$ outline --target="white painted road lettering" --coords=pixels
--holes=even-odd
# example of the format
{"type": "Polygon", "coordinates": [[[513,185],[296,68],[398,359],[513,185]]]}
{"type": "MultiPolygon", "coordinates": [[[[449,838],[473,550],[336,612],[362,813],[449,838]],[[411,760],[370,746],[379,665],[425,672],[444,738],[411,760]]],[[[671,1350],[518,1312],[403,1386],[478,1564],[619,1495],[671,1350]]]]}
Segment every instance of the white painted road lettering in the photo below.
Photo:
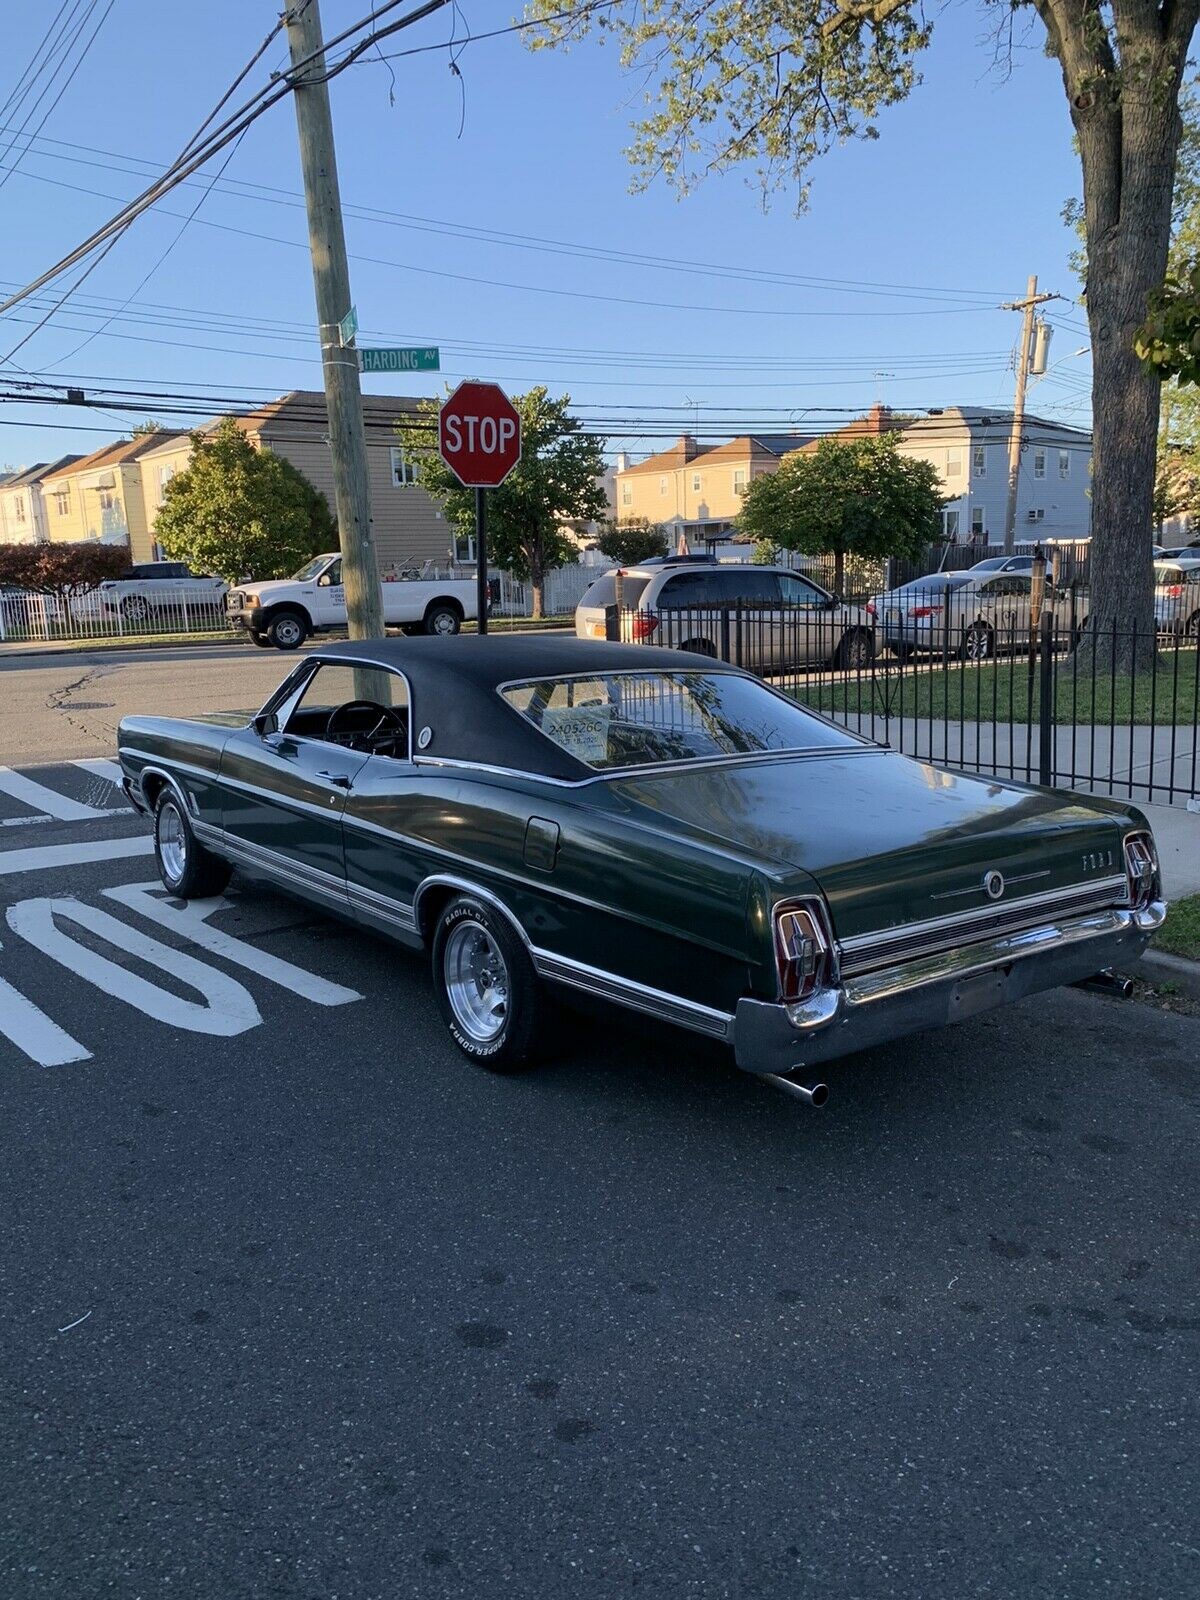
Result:
{"type": "Polygon", "coordinates": [[[91,1052],[69,1035],[22,993],[0,978],[0,1034],[39,1066],[50,1067],[91,1059],[91,1052]]]}
{"type": "Polygon", "coordinates": [[[40,814],[46,814],[60,821],[92,821],[112,816],[110,809],[86,805],[62,795],[55,790],[11,768],[0,767],[0,790],[40,814]]]}
{"type": "Polygon", "coordinates": [[[44,954],[104,992],[128,1003],[153,1019],[187,1031],[227,1037],[236,1036],[261,1023],[261,1016],[248,989],[231,977],[124,924],[105,911],[73,899],[38,898],[20,902],[7,910],[9,928],[44,954]],[[60,921],[76,924],[132,956],[172,976],[203,997],[203,1004],[187,1000],[133,973],[78,941],[58,925],[60,921]]]}
{"type": "Polygon", "coordinates": [[[104,895],[208,951],[246,969],[311,1002],[323,1006],[343,1005],[363,998],[357,991],[321,978],[290,962],[266,952],[209,925],[207,919],[231,903],[224,898],[191,901],[182,907],[167,900],[159,883],[155,881],[106,889],[104,895]]]}
{"type": "Polygon", "coordinates": [[[30,873],[109,860],[152,855],[154,850],[153,839],[143,836],[129,838],[91,841],[0,852],[0,876],[30,873]]]}

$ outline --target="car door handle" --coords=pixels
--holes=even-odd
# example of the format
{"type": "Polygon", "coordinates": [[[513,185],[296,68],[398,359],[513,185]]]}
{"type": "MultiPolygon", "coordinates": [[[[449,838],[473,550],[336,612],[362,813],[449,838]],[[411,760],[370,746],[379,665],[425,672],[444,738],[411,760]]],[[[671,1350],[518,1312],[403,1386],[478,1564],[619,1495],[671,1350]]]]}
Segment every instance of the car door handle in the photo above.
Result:
{"type": "Polygon", "coordinates": [[[324,779],[338,788],[349,789],[352,781],[350,777],[344,773],[320,770],[316,773],[317,777],[324,779]]]}

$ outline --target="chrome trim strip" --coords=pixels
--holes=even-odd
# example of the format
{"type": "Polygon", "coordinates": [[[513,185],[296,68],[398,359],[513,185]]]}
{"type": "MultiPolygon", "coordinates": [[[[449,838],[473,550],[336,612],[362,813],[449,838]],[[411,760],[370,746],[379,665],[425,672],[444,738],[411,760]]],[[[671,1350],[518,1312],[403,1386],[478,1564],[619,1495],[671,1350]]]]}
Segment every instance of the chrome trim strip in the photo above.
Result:
{"type": "MultiPolygon", "coordinates": [[[[323,664],[336,664],[352,667],[363,666],[380,668],[400,678],[404,682],[406,693],[408,762],[413,760],[413,737],[414,701],[411,684],[406,673],[394,664],[371,658],[357,656],[349,657],[337,654],[337,647],[321,647],[310,655],[309,660],[315,663],[314,672],[323,664]]],[[[309,736],[293,734],[289,737],[303,738],[309,736]]],[[[315,740],[311,742],[321,743],[326,741],[315,740]]],[[[280,730],[286,733],[286,728],[280,730]]]]}
{"type": "Polygon", "coordinates": [[[169,759],[172,766],[180,772],[214,783],[219,781],[217,769],[202,768],[172,756],[168,758],[145,750],[135,746],[118,746],[118,756],[127,755],[137,757],[160,772],[164,776],[170,775],[167,769],[158,764],[169,759]]]}
{"type": "Polygon", "coordinates": [[[974,945],[900,964],[848,981],[844,987],[848,1007],[873,1004],[946,979],[963,977],[1094,938],[1109,936],[1135,926],[1131,911],[1114,907],[1085,917],[1047,924],[1012,934],[983,945],[974,945]]]}
{"type": "Polygon", "coordinates": [[[1064,909],[1074,902],[1099,894],[1111,895],[1126,890],[1126,880],[1123,875],[1022,897],[1013,901],[951,914],[852,937],[840,941],[843,954],[877,950],[933,933],[952,932],[975,923],[986,933],[986,919],[994,920],[1012,912],[1023,914],[1053,905],[1064,909]]]}
{"type": "Polygon", "coordinates": [[[732,1015],[536,947],[530,947],[535,967],[540,976],[600,997],[624,1006],[717,1038],[728,1038],[734,1019],[732,1015]]]}
{"type": "Polygon", "coordinates": [[[438,886],[450,887],[475,896],[503,916],[520,938],[527,949],[532,949],[528,935],[516,915],[496,894],[467,879],[448,874],[431,874],[422,880],[417,889],[413,902],[414,924],[420,932],[420,903],[425,893],[431,888],[438,886]]]}
{"type": "MultiPolygon", "coordinates": [[[[941,900],[952,898],[959,898],[974,894],[982,894],[986,892],[981,882],[964,888],[933,895],[932,899],[941,900]]],[[[1052,875],[1049,868],[1038,872],[1028,873],[1014,877],[1005,875],[1005,887],[1015,884],[1038,880],[1052,875]]]]}
{"type": "Polygon", "coordinates": [[[219,852],[239,855],[250,864],[279,875],[293,878],[312,887],[315,891],[337,896],[342,903],[347,898],[347,887],[344,877],[332,874],[267,847],[246,840],[222,828],[193,819],[193,829],[202,843],[210,844],[219,852]]]}
{"type": "Polygon", "coordinates": [[[594,784],[634,778],[675,775],[679,773],[729,766],[754,765],[788,760],[871,754],[896,754],[879,746],[857,744],[845,748],[817,747],[790,750],[735,753],[671,763],[652,763],[595,772],[584,778],[572,780],[459,758],[418,755],[414,757],[414,765],[467,770],[571,789],[581,789],[594,784]]]}

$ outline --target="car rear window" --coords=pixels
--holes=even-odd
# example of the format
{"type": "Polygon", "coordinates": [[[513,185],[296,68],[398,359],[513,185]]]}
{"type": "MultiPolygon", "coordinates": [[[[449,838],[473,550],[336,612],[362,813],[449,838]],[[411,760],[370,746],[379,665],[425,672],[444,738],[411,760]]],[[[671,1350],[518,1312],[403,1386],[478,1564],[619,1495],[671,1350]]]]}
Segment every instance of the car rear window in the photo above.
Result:
{"type": "Polygon", "coordinates": [[[735,674],[685,670],[677,671],[596,674],[592,676],[533,680],[504,687],[502,698],[559,748],[598,772],[735,755],[857,745],[855,738],[807,713],[798,705],[755,680],[735,674]]]}
{"type": "MultiPolygon", "coordinates": [[[[603,608],[617,603],[616,588],[616,570],[598,579],[583,595],[580,606],[587,608],[603,608]]],[[[625,607],[635,607],[650,580],[649,577],[626,574],[623,580],[623,603],[625,607]]]]}

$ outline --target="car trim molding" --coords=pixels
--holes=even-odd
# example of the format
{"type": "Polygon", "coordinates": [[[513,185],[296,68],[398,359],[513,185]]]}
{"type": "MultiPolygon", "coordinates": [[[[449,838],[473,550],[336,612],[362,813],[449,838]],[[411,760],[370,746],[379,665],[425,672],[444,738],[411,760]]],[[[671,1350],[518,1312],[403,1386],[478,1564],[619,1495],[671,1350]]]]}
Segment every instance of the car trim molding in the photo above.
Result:
{"type": "Polygon", "coordinates": [[[539,976],[713,1037],[724,1039],[729,1036],[734,1020],[733,1015],[537,947],[531,947],[530,953],[539,976]]]}
{"type": "Polygon", "coordinates": [[[294,858],[244,839],[222,828],[193,819],[193,829],[200,841],[244,864],[265,872],[285,883],[294,882],[325,900],[331,900],[344,910],[348,902],[347,885],[343,878],[301,862],[294,858]]]}

